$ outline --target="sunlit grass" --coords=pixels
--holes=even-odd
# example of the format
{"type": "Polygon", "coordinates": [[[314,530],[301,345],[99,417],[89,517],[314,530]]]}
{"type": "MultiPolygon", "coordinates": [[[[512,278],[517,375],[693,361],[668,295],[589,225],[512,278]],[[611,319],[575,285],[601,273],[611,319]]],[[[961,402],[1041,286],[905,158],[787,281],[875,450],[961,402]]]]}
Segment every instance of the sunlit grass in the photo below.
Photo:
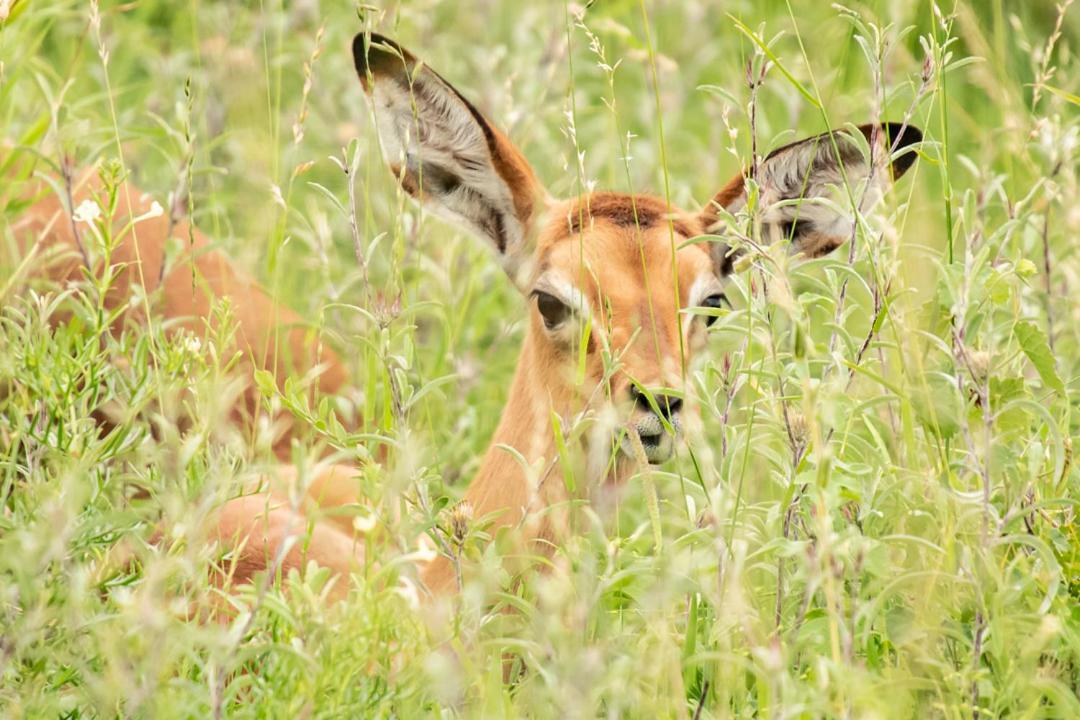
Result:
{"type": "Polygon", "coordinates": [[[40,174],[59,179],[64,163],[133,179],[171,213],[176,206],[346,359],[351,389],[315,404],[299,382],[283,391],[264,381],[266,416],[282,408],[299,419],[292,455],[305,479],[320,456],[362,466],[360,486],[380,522],[347,602],[326,603],[326,574],[314,572],[218,598],[208,570],[222,552],[205,541],[207,518],[257,474],[276,468],[267,420],[237,429],[226,412],[240,390],[224,370],[232,309],[216,307],[211,335],[198,345],[152,321],[112,330],[100,304],[106,277],[50,285],[14,243],[21,186],[5,173],[0,196],[0,710],[13,717],[397,716],[540,717],[1077,717],[1080,713],[1076,435],[1079,255],[1077,57],[1080,17],[1047,4],[898,2],[845,9],[823,3],[594,3],[590,6],[414,1],[388,12],[315,3],[144,2],[102,6],[99,24],[83,2],[19,3],[5,22],[0,0],[0,141],[32,150],[40,174]],[[708,353],[691,367],[688,389],[703,424],[674,461],[625,487],[616,505],[581,503],[572,536],[541,571],[499,551],[513,543],[471,527],[460,548],[470,581],[462,595],[438,605],[418,603],[409,559],[475,471],[500,414],[524,329],[525,304],[478,242],[410,205],[385,168],[347,47],[365,25],[400,39],[471,97],[521,146],[552,193],[566,198],[596,188],[653,192],[696,210],[753,157],[799,137],[876,118],[914,123],[927,134],[919,160],[848,247],[821,261],[796,262],[778,246],[742,262],[727,291],[734,308],[714,325],[708,353]],[[229,621],[196,622],[209,597],[236,609],[229,621]]]}

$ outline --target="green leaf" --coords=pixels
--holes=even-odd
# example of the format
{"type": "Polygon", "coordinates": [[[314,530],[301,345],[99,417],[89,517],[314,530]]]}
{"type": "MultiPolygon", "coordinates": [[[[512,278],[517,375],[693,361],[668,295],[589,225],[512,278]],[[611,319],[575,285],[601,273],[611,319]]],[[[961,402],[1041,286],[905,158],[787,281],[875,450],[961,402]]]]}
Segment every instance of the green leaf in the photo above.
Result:
{"type": "Polygon", "coordinates": [[[1014,324],[1014,333],[1024,352],[1036,370],[1045,385],[1061,393],[1065,392],[1064,384],[1056,370],[1054,358],[1049,347],[1045,333],[1033,323],[1022,320],[1014,324]]]}
{"type": "Polygon", "coordinates": [[[263,397],[273,397],[277,391],[277,386],[273,374],[268,371],[259,369],[254,372],[254,380],[256,385],[263,397]]]}
{"type": "Polygon", "coordinates": [[[410,410],[416,406],[419,401],[434,390],[445,385],[452,383],[458,379],[458,375],[453,373],[435,379],[425,384],[411,396],[405,404],[405,409],[410,410]]]}
{"type": "Polygon", "coordinates": [[[1026,258],[1022,258],[1016,265],[1016,274],[1021,278],[1026,279],[1031,277],[1038,273],[1038,270],[1035,264],[1030,260],[1026,258]]]}
{"type": "Polygon", "coordinates": [[[1054,94],[1070,103],[1076,105],[1080,105],[1080,96],[1068,92],[1059,88],[1047,85],[1043,85],[1044,88],[1054,94]]]}
{"type": "Polygon", "coordinates": [[[727,16],[743,34],[753,41],[796,89],[812,106],[820,110],[822,106],[819,100],[805,88],[783,64],[766,43],[760,38],[745,24],[730,14],[727,16]]]}
{"type": "Polygon", "coordinates": [[[955,386],[955,381],[948,373],[939,372],[928,372],[913,384],[910,397],[913,408],[919,420],[928,430],[944,439],[951,438],[959,431],[963,408],[955,386]]]}
{"type": "Polygon", "coordinates": [[[553,435],[555,441],[563,471],[564,482],[568,491],[572,496],[576,491],[576,483],[568,449],[566,445],[560,416],[556,412],[552,411],[551,416],[553,435]]]}
{"type": "Polygon", "coordinates": [[[651,527],[653,532],[653,539],[655,550],[659,553],[663,547],[663,541],[662,528],[659,509],[659,500],[655,483],[650,468],[646,467],[642,475],[642,480],[644,495],[651,527]]]}
{"type": "Polygon", "coordinates": [[[346,219],[350,218],[350,214],[343,204],[336,196],[333,192],[324,186],[316,182],[309,182],[307,184],[319,192],[331,202],[346,219]]]}
{"type": "Polygon", "coordinates": [[[1023,377],[989,377],[991,402],[995,410],[995,420],[999,428],[1003,431],[1021,432],[1030,426],[1031,419],[1025,408],[1021,405],[1011,405],[1006,409],[1002,410],[1005,405],[1025,397],[1023,377]]]}

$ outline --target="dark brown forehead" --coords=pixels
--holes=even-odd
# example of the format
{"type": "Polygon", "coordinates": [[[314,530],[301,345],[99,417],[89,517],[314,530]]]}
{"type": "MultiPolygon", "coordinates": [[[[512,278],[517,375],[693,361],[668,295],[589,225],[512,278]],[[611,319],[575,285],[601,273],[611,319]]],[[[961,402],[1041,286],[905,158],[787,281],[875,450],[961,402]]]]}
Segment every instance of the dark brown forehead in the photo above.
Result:
{"type": "Polygon", "coordinates": [[[638,228],[645,230],[671,222],[675,232],[687,238],[702,234],[702,229],[697,218],[667,204],[660,198],[645,194],[634,195],[611,192],[597,192],[583,198],[571,201],[556,221],[560,224],[558,235],[574,235],[595,222],[606,221],[623,228],[638,228]]]}
{"type": "Polygon", "coordinates": [[[690,290],[702,276],[714,270],[712,259],[704,244],[684,245],[683,240],[702,234],[700,218],[672,209],[655,196],[597,193],[583,199],[571,199],[552,209],[546,228],[538,238],[535,271],[537,277],[552,271],[596,301],[598,293],[614,306],[622,307],[623,315],[631,317],[645,291],[663,305],[670,300],[683,304],[688,303],[690,290]],[[678,298],[671,292],[678,287],[678,298]]]}

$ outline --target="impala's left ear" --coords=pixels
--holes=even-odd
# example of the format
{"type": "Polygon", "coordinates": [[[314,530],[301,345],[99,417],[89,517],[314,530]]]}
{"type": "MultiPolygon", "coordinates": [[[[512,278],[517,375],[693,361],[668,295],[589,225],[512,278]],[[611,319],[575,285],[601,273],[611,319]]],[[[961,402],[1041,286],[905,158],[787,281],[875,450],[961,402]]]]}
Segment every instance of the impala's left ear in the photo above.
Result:
{"type": "MultiPolygon", "coordinates": [[[[864,213],[880,200],[889,183],[903,175],[917,159],[914,146],[922,140],[922,133],[915,127],[898,123],[886,123],[879,125],[864,125],[857,128],[869,144],[869,157],[860,142],[847,129],[837,130],[790,144],[773,151],[759,164],[755,178],[760,189],[758,204],[763,210],[762,233],[765,238],[788,239],[794,252],[800,252],[809,257],[821,257],[836,248],[851,236],[854,209],[864,213]]],[[[709,234],[722,234],[723,223],[717,208],[735,212],[746,203],[745,177],[752,169],[731,180],[702,212],[703,224],[709,234]]],[[[733,258],[725,245],[714,242],[714,252],[720,275],[730,273],[733,258]]]]}

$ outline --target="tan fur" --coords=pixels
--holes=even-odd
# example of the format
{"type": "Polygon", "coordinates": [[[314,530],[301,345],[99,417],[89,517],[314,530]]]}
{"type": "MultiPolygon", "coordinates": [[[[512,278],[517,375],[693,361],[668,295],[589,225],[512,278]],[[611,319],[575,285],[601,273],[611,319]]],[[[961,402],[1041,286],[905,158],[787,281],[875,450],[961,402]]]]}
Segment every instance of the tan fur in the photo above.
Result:
{"type": "MultiPolygon", "coordinates": [[[[120,269],[104,301],[109,310],[129,305],[135,286],[144,285],[150,297],[150,312],[168,322],[171,333],[182,329],[204,338],[213,299],[230,299],[237,332],[235,348],[220,348],[227,359],[236,349],[244,353],[240,370],[249,381],[234,415],[249,420],[259,411],[260,395],[249,379],[253,370],[269,370],[281,381],[291,374],[303,374],[318,364],[323,368],[316,382],[319,392],[330,395],[343,389],[348,374],[336,352],[320,343],[295,312],[273,301],[262,288],[232,265],[223,253],[212,248],[209,239],[196,229],[190,233],[186,220],[175,223],[171,235],[182,249],[179,257],[172,258],[162,279],[161,268],[169,235],[169,220],[165,214],[140,221],[122,237],[110,261],[120,269]]],[[[70,216],[60,198],[43,183],[32,182],[20,192],[23,197],[39,198],[32,206],[17,216],[10,228],[20,252],[53,259],[43,269],[54,282],[67,283],[83,278],[83,259],[77,245],[70,216]]],[[[148,213],[154,200],[131,184],[119,188],[119,209],[113,225],[117,234],[135,218],[148,213]],[[134,206],[127,212],[127,197],[134,206]]],[[[74,190],[74,207],[102,190],[99,179],[86,173],[74,190]]],[[[118,317],[113,328],[117,330],[130,320],[143,321],[145,306],[137,301],[118,317]]],[[[287,453],[292,434],[287,427],[276,442],[279,454],[287,453]]],[[[79,230],[84,247],[91,241],[85,225],[79,230]]],[[[91,271],[98,276],[104,269],[100,260],[91,271]]]]}
{"type": "MultiPolygon", "coordinates": [[[[586,217],[583,234],[568,234],[565,217],[578,212],[577,202],[559,203],[549,209],[534,255],[536,275],[555,270],[584,290],[591,307],[604,309],[594,315],[594,325],[602,325],[612,347],[622,351],[622,366],[608,387],[598,388],[601,404],[611,398],[623,405],[631,377],[647,387],[682,387],[684,366],[680,357],[681,309],[689,303],[688,293],[697,278],[712,271],[712,259],[703,245],[692,245],[676,250],[673,264],[672,248],[700,231],[700,221],[692,215],[666,208],[657,197],[603,194],[597,207],[610,208],[617,197],[627,208],[633,202],[645,211],[663,210],[678,219],[674,236],[664,222],[640,229],[613,220],[605,213],[586,217]],[[675,277],[679,284],[676,304],[675,277]]],[[[574,357],[548,337],[537,309],[532,307],[527,334],[502,418],[479,470],[464,498],[477,518],[493,515],[493,530],[519,524],[515,538],[525,553],[548,555],[565,530],[565,516],[549,509],[568,500],[550,419],[552,411],[569,420],[578,412],[603,379],[603,362],[598,352],[588,355],[584,386],[573,385],[574,357]],[[532,487],[519,461],[498,445],[508,445],[542,468],[539,487],[532,487]]],[[[454,571],[448,558],[440,557],[423,572],[424,583],[436,593],[453,590],[454,571]]],[[[587,479],[618,483],[633,466],[628,459],[619,459],[610,477],[587,479]]],[[[682,344],[688,359],[694,343],[686,336],[682,344]]],[[[703,330],[699,324],[691,326],[693,333],[703,330]]]]}
{"type": "Polygon", "coordinates": [[[736,201],[741,199],[744,194],[745,173],[740,173],[731,178],[713,198],[703,210],[702,219],[705,226],[709,227],[718,219],[719,213],[717,212],[719,208],[728,208],[734,205],[736,201]]]}
{"type": "MultiPolygon", "coordinates": [[[[330,349],[317,343],[295,312],[271,300],[264,290],[232,265],[199,230],[193,230],[194,243],[188,248],[188,225],[182,221],[172,228],[172,237],[180,238],[186,249],[171,262],[162,280],[160,270],[168,237],[168,219],[164,216],[143,220],[124,236],[112,255],[112,263],[121,268],[104,301],[109,311],[128,305],[134,286],[144,283],[151,296],[150,310],[159,321],[169,321],[171,333],[182,329],[204,337],[212,300],[230,297],[237,331],[236,348],[244,353],[238,371],[249,377],[254,369],[270,370],[282,382],[288,374],[305,373],[317,364],[324,368],[316,383],[320,393],[333,394],[345,386],[348,375],[339,357],[330,349]],[[280,332],[280,350],[274,354],[274,332],[280,332]]],[[[292,568],[302,572],[310,559],[340,575],[357,568],[363,557],[352,527],[352,516],[332,512],[335,508],[358,503],[353,469],[336,464],[318,471],[298,509],[288,505],[288,489],[298,472],[290,465],[278,470],[272,487],[230,501],[222,507],[208,538],[239,550],[225,571],[230,582],[247,582],[270,565],[286,537],[294,533],[300,540],[285,556],[279,567],[284,577],[292,568]]],[[[61,200],[43,183],[32,182],[19,187],[19,197],[38,199],[15,217],[9,229],[22,256],[33,252],[39,259],[37,269],[61,285],[83,278],[83,260],[75,239],[70,216],[61,200]]],[[[120,189],[120,210],[113,223],[118,232],[133,218],[149,212],[152,200],[130,184],[120,189]],[[129,192],[134,204],[130,213],[124,210],[129,192]]],[[[259,394],[250,383],[235,411],[237,420],[251,419],[258,410],[259,394]]],[[[87,173],[74,190],[74,206],[100,190],[100,182],[87,173]]],[[[143,322],[144,306],[136,303],[117,319],[114,330],[130,321],[143,322]]],[[[280,455],[287,453],[293,433],[287,427],[276,444],[280,455]]],[[[339,581],[332,587],[332,597],[343,597],[348,585],[339,581]]],[[[85,225],[80,230],[83,243],[90,242],[85,225]]],[[[104,271],[100,261],[91,269],[96,275],[104,271]]]]}
{"type": "Polygon", "coordinates": [[[284,577],[294,570],[302,574],[310,561],[331,570],[336,579],[330,591],[331,599],[342,599],[348,592],[346,577],[363,566],[364,558],[362,542],[352,523],[352,516],[333,512],[345,506],[355,506],[361,501],[356,491],[355,469],[342,465],[331,465],[318,472],[295,507],[290,500],[290,489],[297,480],[296,467],[284,466],[271,478],[262,478],[255,491],[227,502],[221,509],[207,539],[216,542],[224,549],[233,548],[233,553],[220,565],[219,585],[252,583],[259,574],[272,570],[284,577]],[[284,555],[280,555],[287,543],[291,543],[284,555]]]}

